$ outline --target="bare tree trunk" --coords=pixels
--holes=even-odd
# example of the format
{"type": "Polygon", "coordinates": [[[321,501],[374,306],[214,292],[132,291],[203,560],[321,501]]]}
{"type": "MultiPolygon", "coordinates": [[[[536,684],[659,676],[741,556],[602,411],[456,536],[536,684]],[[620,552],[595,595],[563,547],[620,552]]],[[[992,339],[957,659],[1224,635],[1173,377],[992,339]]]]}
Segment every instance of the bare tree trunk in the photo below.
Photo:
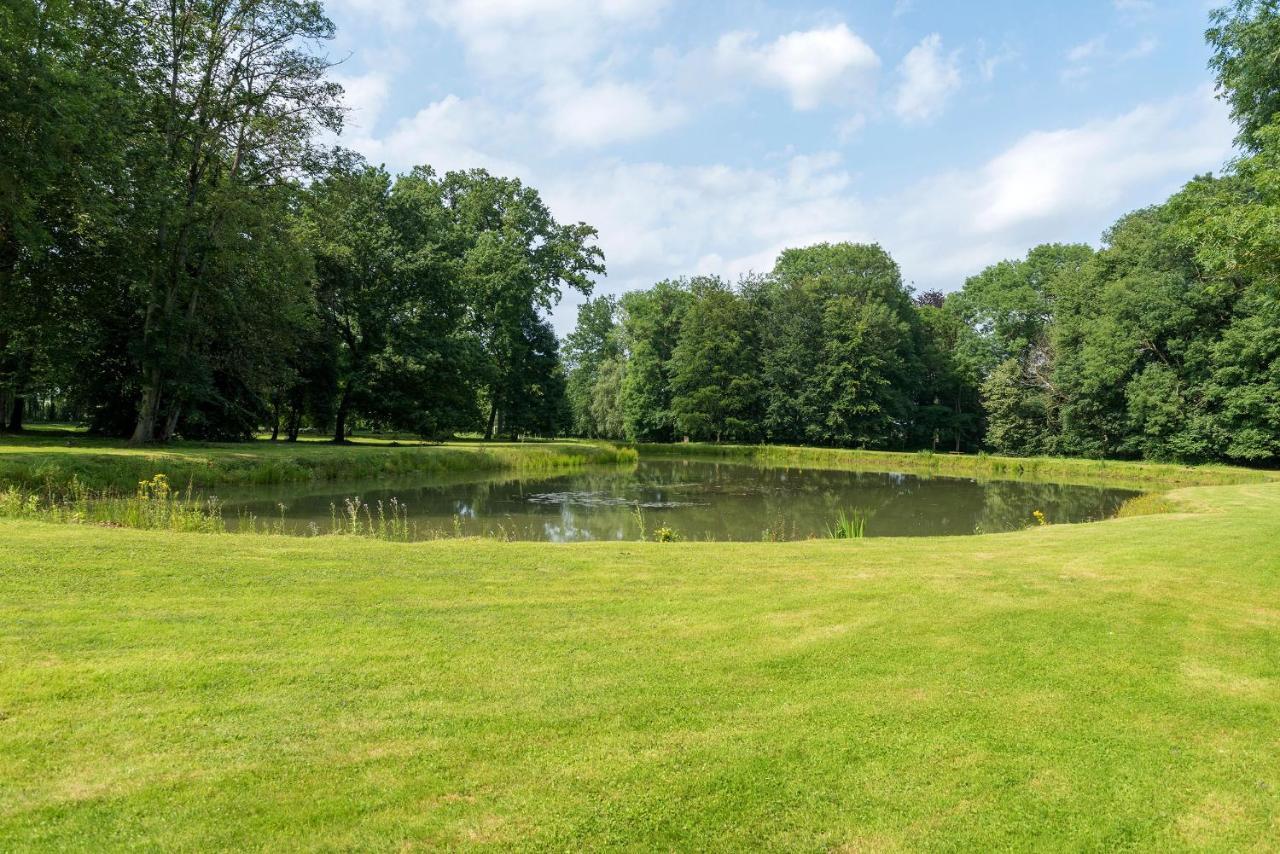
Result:
{"type": "Polygon", "coordinates": [[[486,430],[484,437],[485,441],[492,441],[494,438],[498,414],[498,409],[496,401],[491,403],[491,407],[486,430]]]}
{"type": "Polygon", "coordinates": [[[155,426],[159,411],[161,378],[159,368],[153,368],[148,372],[147,379],[143,386],[143,394],[135,430],[129,443],[135,445],[152,443],[155,439],[155,426]]]}
{"type": "Polygon", "coordinates": [[[182,408],[181,402],[175,398],[172,406],[166,417],[164,428],[161,438],[162,441],[167,442],[174,436],[177,424],[181,414],[182,408]]]}

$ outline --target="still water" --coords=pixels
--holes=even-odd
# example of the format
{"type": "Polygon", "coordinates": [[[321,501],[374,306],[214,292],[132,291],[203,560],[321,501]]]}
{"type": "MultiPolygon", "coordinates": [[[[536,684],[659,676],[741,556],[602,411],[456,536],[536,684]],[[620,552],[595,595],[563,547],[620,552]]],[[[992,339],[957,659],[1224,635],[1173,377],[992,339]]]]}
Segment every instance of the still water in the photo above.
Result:
{"type": "Polygon", "coordinates": [[[1035,523],[1032,513],[1040,510],[1051,524],[1110,518],[1125,500],[1139,493],[1120,489],[1044,483],[920,477],[908,475],[757,467],[749,465],[687,460],[643,461],[633,468],[592,469],[553,476],[515,478],[306,485],[224,495],[224,515],[232,527],[252,514],[260,525],[281,523],[291,533],[327,533],[353,497],[368,505],[375,519],[380,501],[387,513],[393,499],[404,509],[412,537],[423,539],[461,535],[544,541],[636,540],[663,527],[685,540],[751,541],[823,537],[842,512],[864,516],[867,537],[950,535],[1016,530],[1035,523]]]}

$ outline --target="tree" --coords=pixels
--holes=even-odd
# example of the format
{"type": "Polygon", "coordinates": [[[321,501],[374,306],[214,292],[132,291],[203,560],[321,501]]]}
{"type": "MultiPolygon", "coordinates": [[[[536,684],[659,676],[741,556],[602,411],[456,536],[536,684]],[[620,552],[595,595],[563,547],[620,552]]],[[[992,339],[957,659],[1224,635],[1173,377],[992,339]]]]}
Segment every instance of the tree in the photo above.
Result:
{"type": "Polygon", "coordinates": [[[918,318],[896,262],[878,245],[822,244],[802,249],[786,249],[779,257],[773,274],[777,283],[774,297],[784,309],[775,333],[766,336],[765,377],[765,407],[769,424],[790,432],[802,430],[805,441],[824,444],[885,447],[902,445],[908,438],[920,373],[918,318]]]}
{"type": "Polygon", "coordinates": [[[147,232],[148,277],[142,288],[143,319],[139,337],[140,399],[133,443],[168,439],[186,403],[179,387],[185,373],[204,356],[193,344],[202,300],[235,301],[225,293],[238,278],[225,264],[253,253],[242,223],[273,186],[314,166],[317,157],[313,142],[316,131],[341,129],[340,86],[325,77],[329,62],[306,49],[307,44],[332,39],[335,30],[316,0],[144,0],[137,7],[147,38],[139,76],[144,88],[146,119],[136,153],[139,225],[147,232]]]}
{"type": "Polygon", "coordinates": [[[1235,1],[1210,13],[1210,25],[1205,38],[1215,51],[1209,63],[1217,76],[1218,96],[1230,104],[1232,117],[1239,125],[1238,143],[1256,152],[1267,144],[1260,134],[1261,130],[1275,122],[1280,111],[1280,64],[1275,60],[1280,51],[1280,4],[1275,0],[1233,0],[1235,1]]]}
{"type": "Polygon", "coordinates": [[[998,452],[1017,455],[1031,455],[1052,453],[1056,437],[1056,425],[1054,419],[1053,400],[1042,387],[1026,378],[1021,361],[1011,358],[1002,362],[988,374],[980,387],[987,418],[986,443],[998,452]]]}
{"type": "Polygon", "coordinates": [[[826,405],[822,439],[831,444],[865,447],[881,447],[903,443],[910,414],[906,359],[910,357],[910,325],[884,302],[860,300],[852,294],[840,294],[828,301],[822,314],[823,344],[818,375],[826,405]]]}
{"type": "Polygon", "coordinates": [[[596,379],[590,390],[589,408],[591,421],[600,436],[613,439],[624,438],[626,434],[626,426],[622,398],[627,368],[627,363],[619,347],[616,353],[603,361],[598,368],[596,379]]]}
{"type": "Polygon", "coordinates": [[[961,343],[966,337],[967,328],[957,312],[947,307],[945,299],[939,300],[930,293],[927,300],[916,299],[920,323],[921,345],[920,358],[921,372],[920,393],[916,404],[913,443],[937,451],[942,442],[948,442],[957,453],[973,441],[980,433],[978,405],[978,371],[973,363],[965,360],[961,343]]]}
{"type": "Polygon", "coordinates": [[[497,178],[482,170],[448,173],[441,182],[441,196],[448,223],[439,248],[451,259],[452,272],[461,284],[470,313],[470,322],[480,339],[489,363],[485,382],[488,413],[484,436],[489,440],[498,432],[503,412],[520,408],[524,403],[512,396],[542,360],[526,364],[521,361],[546,348],[532,345],[531,331],[559,301],[565,287],[589,296],[593,285],[592,276],[605,273],[603,252],[595,245],[596,230],[584,223],[565,225],[558,223],[535,190],[514,179],[497,178]]]}
{"type": "Polygon", "coordinates": [[[681,324],[692,299],[687,282],[682,280],[661,281],[648,290],[628,293],[621,299],[623,338],[628,358],[621,394],[626,437],[637,441],[670,441],[675,438],[675,417],[672,411],[671,360],[680,335],[681,324]]]}
{"type": "Polygon", "coordinates": [[[565,340],[564,354],[567,377],[567,393],[573,415],[572,428],[576,434],[590,437],[619,436],[620,432],[611,432],[597,416],[596,387],[605,363],[615,363],[621,352],[617,321],[618,305],[615,297],[603,296],[586,301],[579,309],[575,328],[565,340]]]}
{"type": "Polygon", "coordinates": [[[336,402],[334,409],[334,442],[345,442],[352,418],[357,412],[388,426],[434,436],[475,419],[476,366],[483,360],[478,341],[463,331],[464,309],[459,286],[450,279],[452,265],[437,246],[445,220],[438,183],[428,170],[418,170],[394,182],[386,171],[355,159],[316,182],[307,195],[301,231],[315,261],[314,300],[319,319],[335,350],[336,402]]]}
{"type": "Polygon", "coordinates": [[[517,439],[527,435],[554,437],[570,427],[572,417],[566,395],[566,382],[559,355],[558,342],[550,323],[535,319],[531,314],[525,327],[520,350],[512,361],[514,369],[506,374],[500,392],[505,403],[500,410],[501,419],[494,432],[517,439]]]}
{"type": "Polygon", "coordinates": [[[345,443],[352,408],[368,398],[380,363],[374,358],[388,346],[387,339],[403,301],[403,281],[397,269],[400,258],[398,242],[389,215],[391,180],[386,171],[355,162],[316,181],[307,196],[301,229],[315,263],[315,300],[320,320],[337,346],[337,401],[333,442],[345,443]]]}
{"type": "Polygon", "coordinates": [[[677,344],[673,351],[669,370],[671,379],[671,412],[675,426],[680,433],[698,439],[749,441],[759,437],[761,386],[757,373],[759,358],[757,323],[751,312],[749,303],[718,278],[701,276],[690,283],[691,301],[684,314],[677,344]]]}
{"type": "Polygon", "coordinates": [[[816,379],[817,355],[823,346],[822,305],[819,296],[796,278],[781,282],[774,276],[756,295],[758,315],[769,320],[760,324],[763,425],[770,440],[788,443],[817,443],[822,441],[822,425],[825,409],[825,397],[816,379]]]}
{"type": "Polygon", "coordinates": [[[1055,282],[1064,272],[1077,269],[1092,255],[1092,248],[1079,244],[1045,244],[1032,249],[1024,260],[1004,261],[993,265],[967,280],[962,290],[949,299],[950,306],[978,335],[968,341],[968,345],[979,348],[970,358],[981,365],[984,373],[1007,359],[1024,359],[1033,348],[1041,348],[1054,316],[1055,282]]]}
{"type": "Polygon", "coordinates": [[[72,379],[81,338],[68,333],[84,314],[102,308],[96,301],[83,299],[103,250],[103,225],[119,218],[127,177],[120,151],[139,107],[134,67],[138,59],[140,31],[124,4],[68,0],[13,0],[0,7],[0,429],[22,429],[26,399],[38,384],[54,384],[72,379]]]}

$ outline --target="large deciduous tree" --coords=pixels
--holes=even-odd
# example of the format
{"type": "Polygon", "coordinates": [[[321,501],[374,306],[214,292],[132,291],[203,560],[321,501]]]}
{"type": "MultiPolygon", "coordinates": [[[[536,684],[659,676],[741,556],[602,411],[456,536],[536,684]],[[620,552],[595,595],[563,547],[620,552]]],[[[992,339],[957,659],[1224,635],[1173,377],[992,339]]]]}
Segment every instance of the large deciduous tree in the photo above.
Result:
{"type": "Polygon", "coordinates": [[[0,6],[0,429],[21,430],[27,398],[35,385],[74,385],[76,354],[83,352],[85,314],[102,309],[96,284],[105,269],[128,270],[127,258],[112,256],[110,240],[121,236],[116,224],[127,212],[122,202],[130,181],[123,153],[140,105],[136,74],[143,31],[126,4],[84,0],[10,0],[0,6]]]}
{"type": "Polygon", "coordinates": [[[335,29],[316,0],[141,0],[138,8],[147,37],[140,77],[144,90],[144,121],[136,156],[140,250],[147,254],[148,271],[138,290],[143,311],[137,343],[141,397],[132,440],[140,443],[169,437],[186,403],[182,389],[183,378],[205,355],[198,349],[198,318],[203,302],[233,302],[240,273],[232,265],[254,252],[245,224],[265,194],[292,177],[309,171],[316,164],[315,135],[320,130],[337,131],[341,126],[340,86],[325,76],[330,63],[314,50],[316,44],[332,38],[335,29]]]}
{"type": "Polygon", "coordinates": [[[684,315],[678,341],[671,358],[671,410],[674,424],[680,434],[697,439],[748,441],[760,438],[761,406],[761,385],[758,375],[759,353],[758,321],[749,302],[721,279],[701,276],[690,283],[692,300],[684,315]]]}
{"type": "MultiPolygon", "coordinates": [[[[461,284],[469,310],[471,324],[479,336],[487,359],[485,384],[488,412],[484,433],[488,439],[505,430],[503,418],[525,405],[519,397],[539,365],[547,364],[540,354],[548,350],[541,329],[542,316],[558,303],[566,287],[589,296],[595,275],[604,273],[604,255],[595,243],[596,230],[583,223],[563,224],[557,222],[537,192],[514,179],[498,178],[482,170],[449,173],[442,178],[441,197],[447,219],[440,246],[452,261],[452,272],[461,284]]],[[[538,379],[543,386],[551,388],[551,376],[538,379]]]]}

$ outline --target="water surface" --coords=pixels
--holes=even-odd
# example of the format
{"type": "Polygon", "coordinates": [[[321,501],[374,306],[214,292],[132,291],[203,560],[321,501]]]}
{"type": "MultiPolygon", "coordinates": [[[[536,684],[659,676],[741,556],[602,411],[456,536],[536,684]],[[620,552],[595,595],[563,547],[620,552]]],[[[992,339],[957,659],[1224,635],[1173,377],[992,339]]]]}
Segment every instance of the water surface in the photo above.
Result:
{"type": "Polygon", "coordinates": [[[841,512],[866,518],[865,537],[956,535],[1016,530],[1036,523],[1032,513],[1040,510],[1050,524],[1108,519],[1135,491],[1114,488],[1031,482],[918,477],[913,475],[760,467],[744,464],[690,460],[644,460],[633,468],[589,469],[551,476],[429,480],[393,483],[306,484],[223,495],[229,526],[252,513],[260,526],[279,521],[291,533],[327,533],[350,499],[358,497],[376,519],[379,501],[387,513],[393,500],[404,509],[414,539],[462,535],[559,542],[635,540],[665,527],[686,540],[751,541],[824,537],[841,512]]]}

